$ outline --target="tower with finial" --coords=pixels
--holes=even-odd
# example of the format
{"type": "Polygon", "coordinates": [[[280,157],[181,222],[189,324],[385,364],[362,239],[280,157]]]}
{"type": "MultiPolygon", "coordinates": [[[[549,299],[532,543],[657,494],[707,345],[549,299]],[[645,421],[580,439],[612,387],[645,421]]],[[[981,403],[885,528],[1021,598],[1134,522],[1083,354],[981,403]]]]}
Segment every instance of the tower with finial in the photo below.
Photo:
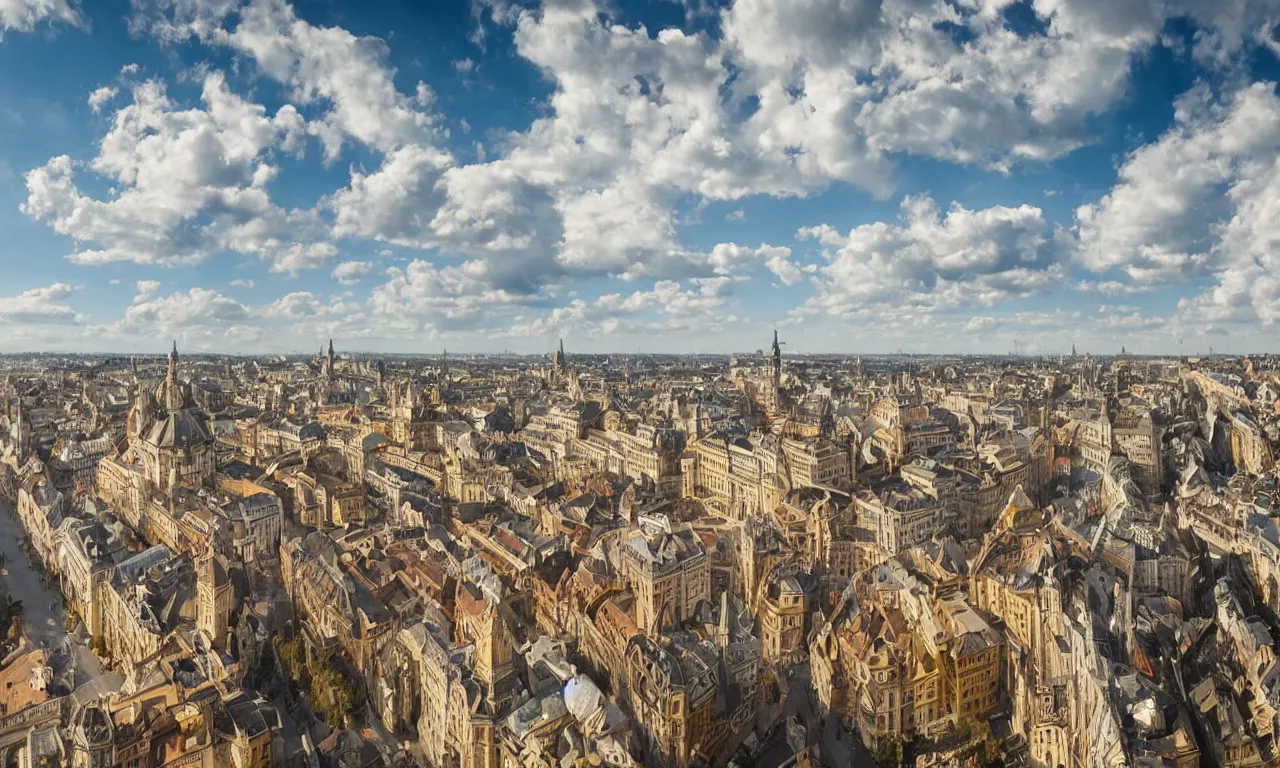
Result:
{"type": "Polygon", "coordinates": [[[777,330],[774,328],[773,337],[773,341],[771,349],[771,364],[772,382],[775,389],[780,388],[781,364],[781,353],[777,330]]]}
{"type": "Polygon", "coordinates": [[[325,377],[330,380],[334,378],[335,354],[332,338],[329,338],[325,361],[325,377]]]}
{"type": "Polygon", "coordinates": [[[213,549],[212,543],[209,543],[207,550],[197,564],[197,625],[209,638],[214,648],[225,651],[233,600],[232,587],[225,566],[213,549]]]}
{"type": "Polygon", "coordinates": [[[15,388],[16,404],[13,421],[13,434],[17,463],[20,468],[24,465],[29,454],[30,438],[30,431],[26,423],[23,412],[22,393],[15,388]]]}
{"type": "Polygon", "coordinates": [[[166,375],[162,388],[160,404],[167,412],[173,413],[182,409],[184,404],[183,397],[177,378],[178,353],[175,339],[168,357],[168,363],[166,375]]]}

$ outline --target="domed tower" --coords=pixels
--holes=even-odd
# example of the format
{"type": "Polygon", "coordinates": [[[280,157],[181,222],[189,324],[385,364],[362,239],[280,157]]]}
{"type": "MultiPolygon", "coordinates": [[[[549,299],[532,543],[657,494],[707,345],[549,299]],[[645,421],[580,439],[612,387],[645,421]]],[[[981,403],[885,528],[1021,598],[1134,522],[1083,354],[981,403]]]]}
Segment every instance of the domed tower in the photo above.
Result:
{"type": "Polygon", "coordinates": [[[175,345],[170,354],[166,376],[155,394],[150,413],[140,410],[145,399],[140,394],[134,398],[137,412],[132,412],[128,428],[136,431],[137,439],[130,442],[142,463],[145,475],[152,485],[162,493],[170,493],[178,482],[194,488],[212,486],[216,469],[216,445],[212,430],[205,415],[191,404],[186,392],[177,378],[178,353],[175,345]]]}

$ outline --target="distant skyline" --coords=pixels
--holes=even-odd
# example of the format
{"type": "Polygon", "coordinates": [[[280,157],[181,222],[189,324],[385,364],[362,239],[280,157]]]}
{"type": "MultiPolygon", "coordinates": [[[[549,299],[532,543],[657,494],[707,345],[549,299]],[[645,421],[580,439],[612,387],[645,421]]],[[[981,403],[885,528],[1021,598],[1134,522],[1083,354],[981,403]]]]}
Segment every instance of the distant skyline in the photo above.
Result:
{"type": "Polygon", "coordinates": [[[791,353],[1061,353],[1198,355],[1280,352],[1280,5],[1272,0],[457,0],[442,2],[351,3],[329,0],[0,0],[0,351],[164,353],[176,337],[181,352],[300,353],[326,343],[367,353],[550,352],[562,336],[569,352],[726,353],[766,348],[776,326],[791,353]]]}
{"type": "MultiPolygon", "coordinates": [[[[850,350],[822,352],[782,352],[783,359],[828,358],[837,357],[879,359],[925,358],[1020,359],[1024,360],[1070,358],[1074,356],[1068,351],[1058,353],[970,352],[864,352],[850,350]]],[[[28,350],[0,353],[0,357],[15,358],[38,356],[63,357],[80,357],[99,361],[107,359],[135,360],[143,367],[165,366],[168,351],[130,352],[109,349],[91,350],[67,351],[28,350]]],[[[714,350],[709,349],[672,352],[654,349],[642,350],[565,351],[570,360],[577,355],[596,358],[614,356],[623,358],[644,357],[693,357],[722,358],[769,355],[767,348],[714,350]]],[[[1172,359],[1184,357],[1220,358],[1254,357],[1273,357],[1276,353],[1256,352],[1229,353],[1214,349],[1209,351],[1190,351],[1178,354],[1078,351],[1075,358],[1172,359]]],[[[210,358],[225,357],[250,359],[272,357],[311,359],[323,357],[323,353],[300,350],[254,353],[212,349],[184,351],[179,349],[180,358],[210,358]]],[[[380,352],[357,348],[351,349],[335,348],[337,359],[394,357],[427,360],[444,358],[444,353],[438,351],[380,352]]],[[[449,359],[481,358],[552,358],[553,351],[522,352],[513,350],[469,351],[464,349],[447,353],[449,359]]]]}

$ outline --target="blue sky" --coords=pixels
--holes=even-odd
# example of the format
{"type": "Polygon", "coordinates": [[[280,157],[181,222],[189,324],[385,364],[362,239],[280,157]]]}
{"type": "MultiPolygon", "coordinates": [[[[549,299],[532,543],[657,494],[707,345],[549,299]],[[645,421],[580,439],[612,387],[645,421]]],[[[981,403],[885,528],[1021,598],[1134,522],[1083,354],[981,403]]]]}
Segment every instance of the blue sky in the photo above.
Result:
{"type": "Polygon", "coordinates": [[[1280,5],[1272,0],[672,0],[562,0],[351,3],[319,0],[0,0],[0,257],[8,283],[0,291],[0,350],[162,351],[173,337],[187,349],[280,353],[316,349],[331,335],[340,351],[549,351],[562,336],[571,350],[716,351],[758,349],[776,326],[793,352],[1045,352],[1226,352],[1277,351],[1273,324],[1280,316],[1280,5]]]}

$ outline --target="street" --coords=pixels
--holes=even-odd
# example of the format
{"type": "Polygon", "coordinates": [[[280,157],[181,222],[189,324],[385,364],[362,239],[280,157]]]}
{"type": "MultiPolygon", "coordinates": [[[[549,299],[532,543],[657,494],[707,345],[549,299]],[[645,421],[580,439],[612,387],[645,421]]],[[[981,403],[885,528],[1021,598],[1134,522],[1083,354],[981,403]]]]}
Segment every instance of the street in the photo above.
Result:
{"type": "MultiPolygon", "coordinates": [[[[788,695],[782,714],[783,719],[794,716],[806,728],[807,742],[811,745],[818,743],[821,752],[823,765],[848,766],[855,768],[872,768],[877,764],[857,738],[846,732],[835,718],[822,719],[815,710],[809,677],[809,665],[805,663],[794,667],[789,683],[788,695]]],[[[774,733],[756,759],[756,765],[760,768],[776,768],[786,764],[791,756],[791,749],[787,746],[784,726],[774,733]]]]}
{"type": "MultiPolygon", "coordinates": [[[[62,601],[56,583],[47,588],[42,584],[40,576],[30,565],[20,543],[25,535],[11,504],[0,500],[0,551],[5,557],[8,574],[6,579],[12,598],[22,602],[24,627],[27,635],[33,644],[46,648],[57,661],[74,664],[74,688],[84,694],[99,696],[118,690],[123,683],[123,679],[119,674],[105,671],[89,649],[69,637],[63,622],[62,601]]],[[[60,674],[66,668],[54,666],[60,674]]]]}

